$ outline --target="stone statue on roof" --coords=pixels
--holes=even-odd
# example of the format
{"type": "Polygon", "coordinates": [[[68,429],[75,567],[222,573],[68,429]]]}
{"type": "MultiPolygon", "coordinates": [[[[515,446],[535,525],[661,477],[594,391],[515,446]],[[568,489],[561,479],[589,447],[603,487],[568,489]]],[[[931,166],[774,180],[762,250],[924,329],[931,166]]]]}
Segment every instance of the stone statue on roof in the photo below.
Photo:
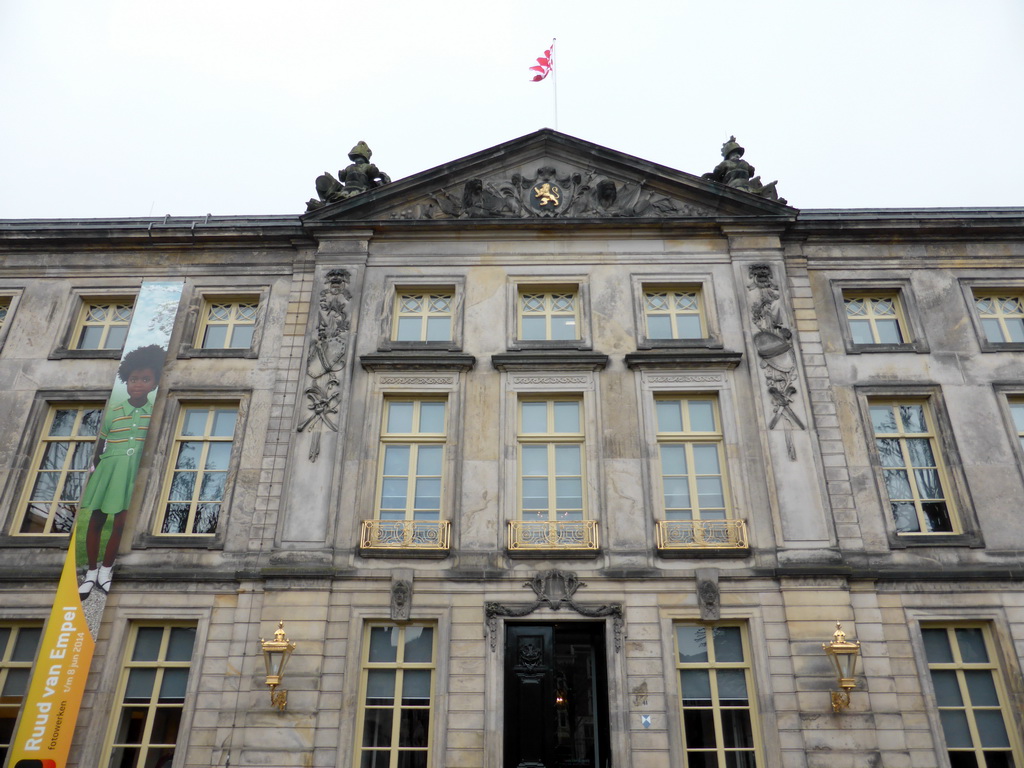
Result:
{"type": "Polygon", "coordinates": [[[329,204],[352,197],[373,188],[379,187],[391,181],[389,176],[379,170],[377,166],[370,162],[372,152],[365,141],[361,141],[350,150],[348,157],[353,162],[339,173],[337,180],[327,171],[316,179],[315,186],[319,199],[310,199],[307,203],[307,212],[319,209],[329,204]]]}
{"type": "Polygon", "coordinates": [[[735,136],[730,136],[729,140],[723,144],[721,152],[724,159],[715,168],[712,172],[703,174],[702,178],[720,183],[771,200],[786,204],[787,200],[779,197],[776,188],[777,181],[773,181],[766,185],[762,184],[759,176],[754,176],[755,168],[742,158],[745,151],[743,147],[736,142],[735,136]]]}

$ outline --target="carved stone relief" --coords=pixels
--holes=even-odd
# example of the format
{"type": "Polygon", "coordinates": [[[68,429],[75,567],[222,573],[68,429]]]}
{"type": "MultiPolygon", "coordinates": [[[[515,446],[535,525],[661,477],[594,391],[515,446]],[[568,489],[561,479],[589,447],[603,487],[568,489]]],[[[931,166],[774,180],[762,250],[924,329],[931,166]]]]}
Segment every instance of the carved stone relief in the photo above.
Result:
{"type": "Polygon", "coordinates": [[[633,701],[634,707],[644,707],[648,706],[649,700],[649,692],[647,682],[643,681],[632,689],[633,701]]]}
{"type": "Polygon", "coordinates": [[[320,433],[324,428],[336,432],[338,427],[335,417],[338,412],[338,401],[341,395],[338,374],[345,366],[350,322],[347,312],[348,304],[352,297],[347,287],[351,277],[349,271],[342,269],[332,269],[325,275],[326,285],[319,293],[319,310],[317,326],[310,341],[306,365],[306,372],[310,379],[310,385],[304,390],[310,415],[298,425],[297,432],[308,431],[312,436],[309,452],[309,461],[316,462],[320,451],[320,433]]]}
{"type": "Polygon", "coordinates": [[[532,588],[536,598],[532,603],[505,604],[496,602],[485,602],[485,615],[492,653],[497,647],[497,617],[520,617],[528,615],[541,607],[547,607],[556,612],[565,606],[584,616],[597,618],[611,616],[613,620],[614,646],[616,652],[620,651],[624,632],[624,610],[621,603],[591,604],[577,602],[574,596],[578,589],[586,586],[574,573],[560,570],[551,570],[539,573],[522,586],[532,588]]]}
{"type": "Polygon", "coordinates": [[[720,617],[720,605],[719,574],[718,569],[696,569],[696,587],[700,612],[701,621],[717,621],[720,617]]]}
{"type": "MultiPolygon", "coordinates": [[[[768,428],[773,429],[783,420],[801,430],[806,428],[792,408],[796,387],[797,371],[792,332],[783,319],[780,303],[781,294],[770,264],[750,264],[748,289],[754,293],[751,309],[752,322],[758,330],[753,337],[753,342],[760,360],[759,365],[763,372],[767,391],[772,401],[773,409],[768,428]]],[[[795,460],[795,452],[791,442],[787,441],[790,459],[795,460]]]]}
{"type": "Polygon", "coordinates": [[[568,171],[561,175],[553,166],[541,166],[531,178],[516,173],[507,178],[477,178],[428,194],[427,200],[408,207],[391,215],[395,219],[506,218],[582,218],[711,216],[714,212],[704,207],[679,202],[645,189],[645,182],[617,182],[592,170],[582,172],[568,171]]]}
{"type": "Polygon", "coordinates": [[[412,585],[410,580],[396,578],[392,580],[391,588],[390,607],[390,618],[395,621],[405,621],[410,618],[412,597],[412,585]]]}

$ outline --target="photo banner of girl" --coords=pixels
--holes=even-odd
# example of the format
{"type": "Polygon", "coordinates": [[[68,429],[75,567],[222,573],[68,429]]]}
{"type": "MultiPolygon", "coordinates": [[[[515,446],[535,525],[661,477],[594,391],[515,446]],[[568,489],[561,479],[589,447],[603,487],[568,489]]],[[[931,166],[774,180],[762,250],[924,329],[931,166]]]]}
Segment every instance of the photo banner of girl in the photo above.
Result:
{"type": "Polygon", "coordinates": [[[183,282],[143,282],[137,298],[123,353],[93,453],[91,473],[83,491],[57,593],[11,747],[10,768],[65,768],[107,596],[113,583],[115,561],[129,512],[155,399],[183,289],[183,282]]]}

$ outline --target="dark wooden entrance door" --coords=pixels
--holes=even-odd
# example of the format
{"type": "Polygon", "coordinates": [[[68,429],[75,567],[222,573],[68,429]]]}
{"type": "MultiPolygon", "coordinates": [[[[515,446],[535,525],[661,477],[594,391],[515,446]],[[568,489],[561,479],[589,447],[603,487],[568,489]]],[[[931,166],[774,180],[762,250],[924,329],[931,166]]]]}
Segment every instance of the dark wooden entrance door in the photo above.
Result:
{"type": "Polygon", "coordinates": [[[606,665],[603,623],[567,622],[543,624],[508,624],[506,630],[505,683],[505,768],[610,768],[606,665]]]}

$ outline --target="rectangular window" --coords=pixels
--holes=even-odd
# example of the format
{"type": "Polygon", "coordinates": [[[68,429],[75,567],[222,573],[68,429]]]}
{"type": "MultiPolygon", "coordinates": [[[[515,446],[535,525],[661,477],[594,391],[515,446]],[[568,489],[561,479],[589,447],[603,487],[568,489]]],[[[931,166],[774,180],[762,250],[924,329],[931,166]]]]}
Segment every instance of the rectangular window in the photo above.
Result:
{"type": "Polygon", "coordinates": [[[956,516],[947,489],[948,484],[940,452],[932,413],[927,401],[872,401],[869,407],[879,462],[897,533],[902,534],[943,534],[958,533],[956,516]]]}
{"type": "Polygon", "coordinates": [[[1009,403],[1015,429],[1021,449],[1024,450],[1024,399],[1014,398],[1009,403]]]}
{"type": "Polygon", "coordinates": [[[846,317],[853,343],[859,345],[902,344],[909,341],[898,293],[876,294],[843,292],[846,317]]]}
{"type": "Polygon", "coordinates": [[[209,535],[216,533],[226,490],[238,410],[237,403],[182,404],[172,454],[173,458],[162,497],[164,511],[156,532],[163,534],[209,535]]]}
{"type": "Polygon", "coordinates": [[[644,286],[644,314],[646,325],[646,335],[649,340],[659,340],[700,339],[706,337],[700,288],[694,287],[660,287],[644,286]]]}
{"type": "Polygon", "coordinates": [[[982,292],[975,291],[974,295],[976,311],[987,341],[991,343],[1024,343],[1024,297],[1007,292],[982,292]]]}
{"type": "Polygon", "coordinates": [[[80,350],[118,350],[123,347],[131,320],[134,302],[134,297],[118,297],[93,300],[88,298],[84,300],[73,334],[70,348],[80,350]]]}
{"type": "Polygon", "coordinates": [[[518,404],[517,456],[518,460],[518,520],[510,522],[510,549],[597,549],[597,521],[587,520],[587,510],[585,474],[585,439],[583,423],[583,401],[578,398],[552,398],[546,399],[522,398],[518,404]]]}
{"type": "Polygon", "coordinates": [[[521,519],[525,521],[569,521],[582,520],[585,515],[583,462],[584,458],[584,439],[581,401],[577,399],[551,399],[547,400],[521,400],[519,404],[520,416],[519,442],[520,500],[521,519]]]}
{"type": "Polygon", "coordinates": [[[31,676],[32,665],[38,649],[42,633],[42,625],[38,623],[14,622],[0,623],[0,764],[3,764],[7,756],[20,706],[27,692],[31,676]]]}
{"type": "Polygon", "coordinates": [[[146,768],[171,765],[181,724],[186,695],[189,672],[196,635],[196,626],[173,625],[165,626],[133,625],[119,684],[113,721],[114,728],[109,738],[107,753],[110,759],[104,764],[110,768],[146,768]]]}
{"type": "Polygon", "coordinates": [[[197,348],[206,349],[249,349],[252,344],[258,315],[259,305],[258,297],[207,297],[204,301],[202,309],[202,318],[197,331],[197,348]]]}
{"type": "Polygon", "coordinates": [[[675,625],[677,661],[681,702],[682,732],[687,765],[705,768],[756,768],[759,761],[756,737],[757,717],[750,666],[748,641],[742,625],[710,625],[693,622],[680,622],[675,625]]]}
{"type": "Polygon", "coordinates": [[[694,547],[729,547],[746,546],[746,531],[743,521],[727,519],[731,516],[726,484],[724,446],[717,400],[713,395],[688,395],[684,396],[660,396],[655,399],[660,487],[665,519],[658,524],[659,548],[666,549],[694,547]]]}
{"type": "Polygon", "coordinates": [[[954,625],[950,626],[923,626],[921,631],[928,667],[935,693],[935,701],[951,766],[977,768],[1010,768],[1024,764],[1017,738],[1012,735],[1013,726],[1007,727],[1007,697],[991,636],[986,625],[954,625]]]}
{"type": "Polygon", "coordinates": [[[452,292],[443,290],[407,291],[400,290],[396,293],[395,318],[392,337],[394,341],[407,342],[446,342],[452,339],[454,296],[452,292]]]}
{"type": "Polygon", "coordinates": [[[361,768],[429,768],[432,739],[432,707],[435,660],[435,630],[434,626],[411,624],[376,624],[368,626],[364,637],[357,732],[362,735],[357,743],[355,764],[361,768]]]}
{"type": "Polygon", "coordinates": [[[379,471],[376,512],[376,520],[365,522],[361,547],[369,548],[415,547],[448,549],[448,524],[440,519],[443,484],[443,471],[445,454],[447,401],[443,399],[416,399],[390,398],[385,400],[379,459],[379,471]]]}
{"type": "Polygon", "coordinates": [[[724,452],[716,399],[709,396],[689,396],[685,397],[660,397],[655,401],[664,508],[667,520],[724,520],[728,513],[723,478],[724,452]]]}
{"type": "Polygon", "coordinates": [[[41,437],[36,448],[19,507],[20,515],[16,533],[21,534],[68,534],[72,528],[80,499],[91,465],[104,405],[100,403],[51,404],[46,414],[41,437]]]}
{"type": "Polygon", "coordinates": [[[574,286],[561,288],[556,287],[542,288],[531,286],[520,286],[518,294],[518,339],[525,341],[562,341],[577,340],[581,339],[578,289],[574,286]]]}

